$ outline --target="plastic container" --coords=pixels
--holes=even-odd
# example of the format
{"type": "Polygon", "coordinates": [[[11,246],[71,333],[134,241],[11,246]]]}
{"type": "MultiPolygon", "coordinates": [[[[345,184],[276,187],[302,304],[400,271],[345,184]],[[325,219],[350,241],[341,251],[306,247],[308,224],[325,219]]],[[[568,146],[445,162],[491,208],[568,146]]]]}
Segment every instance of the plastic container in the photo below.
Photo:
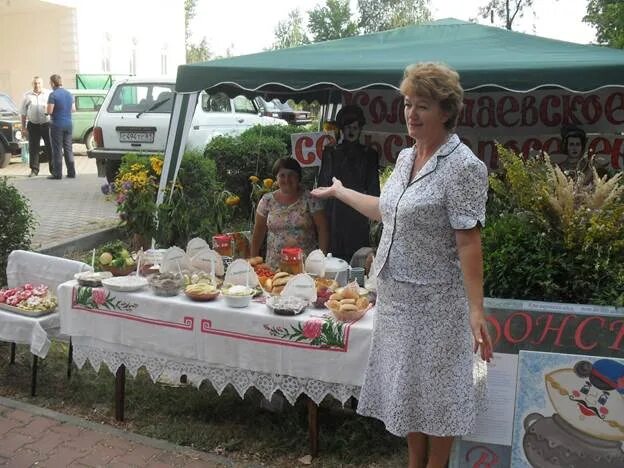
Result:
{"type": "Polygon", "coordinates": [[[289,273],[293,275],[299,274],[304,272],[303,251],[301,248],[295,247],[288,247],[282,249],[281,253],[280,262],[280,271],[289,273]]]}
{"type": "Polygon", "coordinates": [[[234,240],[232,236],[227,234],[219,234],[212,237],[213,244],[213,250],[214,250],[224,257],[234,258],[234,240]]]}

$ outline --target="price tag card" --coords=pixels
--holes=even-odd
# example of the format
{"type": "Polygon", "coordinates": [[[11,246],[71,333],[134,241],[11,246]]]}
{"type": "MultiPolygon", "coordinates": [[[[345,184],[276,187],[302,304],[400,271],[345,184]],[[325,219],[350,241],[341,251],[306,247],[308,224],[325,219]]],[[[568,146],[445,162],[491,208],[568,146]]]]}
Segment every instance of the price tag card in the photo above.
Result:
{"type": "Polygon", "coordinates": [[[323,252],[319,249],[318,249],[311,252],[307,257],[305,263],[305,271],[310,274],[315,275],[322,278],[325,274],[325,256],[323,252]]]}
{"type": "Polygon", "coordinates": [[[294,296],[302,298],[311,303],[315,301],[317,297],[317,293],[314,280],[309,274],[297,274],[288,281],[281,294],[281,296],[294,296]]]}
{"type": "Polygon", "coordinates": [[[200,251],[206,248],[209,248],[209,246],[205,240],[201,238],[197,237],[190,240],[187,245],[186,250],[187,255],[192,258],[200,251]]]}
{"type": "Polygon", "coordinates": [[[224,283],[235,285],[245,285],[254,288],[259,285],[259,280],[252,266],[245,259],[236,259],[228,267],[225,276],[224,283]]]}
{"type": "Polygon", "coordinates": [[[184,270],[189,271],[191,270],[191,261],[187,254],[180,247],[175,246],[170,248],[164,253],[161,268],[161,272],[177,273],[184,270]]]}
{"type": "Polygon", "coordinates": [[[224,267],[223,260],[220,254],[207,246],[201,249],[192,257],[191,262],[193,269],[210,273],[222,277],[224,274],[224,267]]]}

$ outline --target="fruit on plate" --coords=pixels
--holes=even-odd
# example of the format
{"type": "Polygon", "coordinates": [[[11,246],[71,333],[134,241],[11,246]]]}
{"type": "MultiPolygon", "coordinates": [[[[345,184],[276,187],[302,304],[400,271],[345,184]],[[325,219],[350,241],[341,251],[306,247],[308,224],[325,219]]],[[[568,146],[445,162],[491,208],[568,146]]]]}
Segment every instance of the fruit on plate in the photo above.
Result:
{"type": "Polygon", "coordinates": [[[96,267],[103,270],[110,271],[117,276],[122,275],[126,275],[135,269],[135,261],[124,243],[118,240],[107,243],[101,247],[98,252],[96,267]]]}

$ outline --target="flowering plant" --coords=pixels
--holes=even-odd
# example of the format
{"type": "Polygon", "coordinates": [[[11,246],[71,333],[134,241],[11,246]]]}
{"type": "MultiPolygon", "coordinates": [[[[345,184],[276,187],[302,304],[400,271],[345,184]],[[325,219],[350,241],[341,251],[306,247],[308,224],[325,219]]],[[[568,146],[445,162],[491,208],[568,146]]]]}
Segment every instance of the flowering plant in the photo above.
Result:
{"type": "Polygon", "coordinates": [[[117,210],[123,224],[129,232],[147,238],[152,238],[155,228],[156,196],[158,191],[159,181],[162,172],[163,158],[158,156],[143,157],[129,153],[124,158],[118,174],[113,185],[116,195],[117,210]]]}

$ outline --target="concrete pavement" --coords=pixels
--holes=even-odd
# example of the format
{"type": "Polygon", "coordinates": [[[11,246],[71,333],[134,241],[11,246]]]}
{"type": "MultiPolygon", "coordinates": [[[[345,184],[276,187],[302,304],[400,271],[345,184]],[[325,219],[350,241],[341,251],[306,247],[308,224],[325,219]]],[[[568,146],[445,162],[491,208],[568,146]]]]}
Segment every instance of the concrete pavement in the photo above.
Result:
{"type": "Polygon", "coordinates": [[[113,427],[95,423],[16,401],[0,397],[0,467],[45,467],[50,468],[83,467],[148,467],[152,468],[187,467],[219,468],[224,467],[240,468],[258,466],[233,462],[225,457],[198,451],[117,429],[113,427]]]}
{"type": "Polygon", "coordinates": [[[7,176],[15,187],[30,200],[31,207],[38,222],[32,241],[32,250],[45,250],[103,230],[109,229],[117,225],[119,220],[114,201],[102,194],[100,188],[105,182],[105,178],[98,178],[95,160],[87,158],[83,145],[74,145],[77,177],[73,179],[49,180],[45,178],[49,175],[47,162],[41,164],[39,175],[35,177],[28,177],[30,169],[27,163],[23,163],[20,158],[13,158],[8,166],[0,171],[0,177],[7,176]]]}

